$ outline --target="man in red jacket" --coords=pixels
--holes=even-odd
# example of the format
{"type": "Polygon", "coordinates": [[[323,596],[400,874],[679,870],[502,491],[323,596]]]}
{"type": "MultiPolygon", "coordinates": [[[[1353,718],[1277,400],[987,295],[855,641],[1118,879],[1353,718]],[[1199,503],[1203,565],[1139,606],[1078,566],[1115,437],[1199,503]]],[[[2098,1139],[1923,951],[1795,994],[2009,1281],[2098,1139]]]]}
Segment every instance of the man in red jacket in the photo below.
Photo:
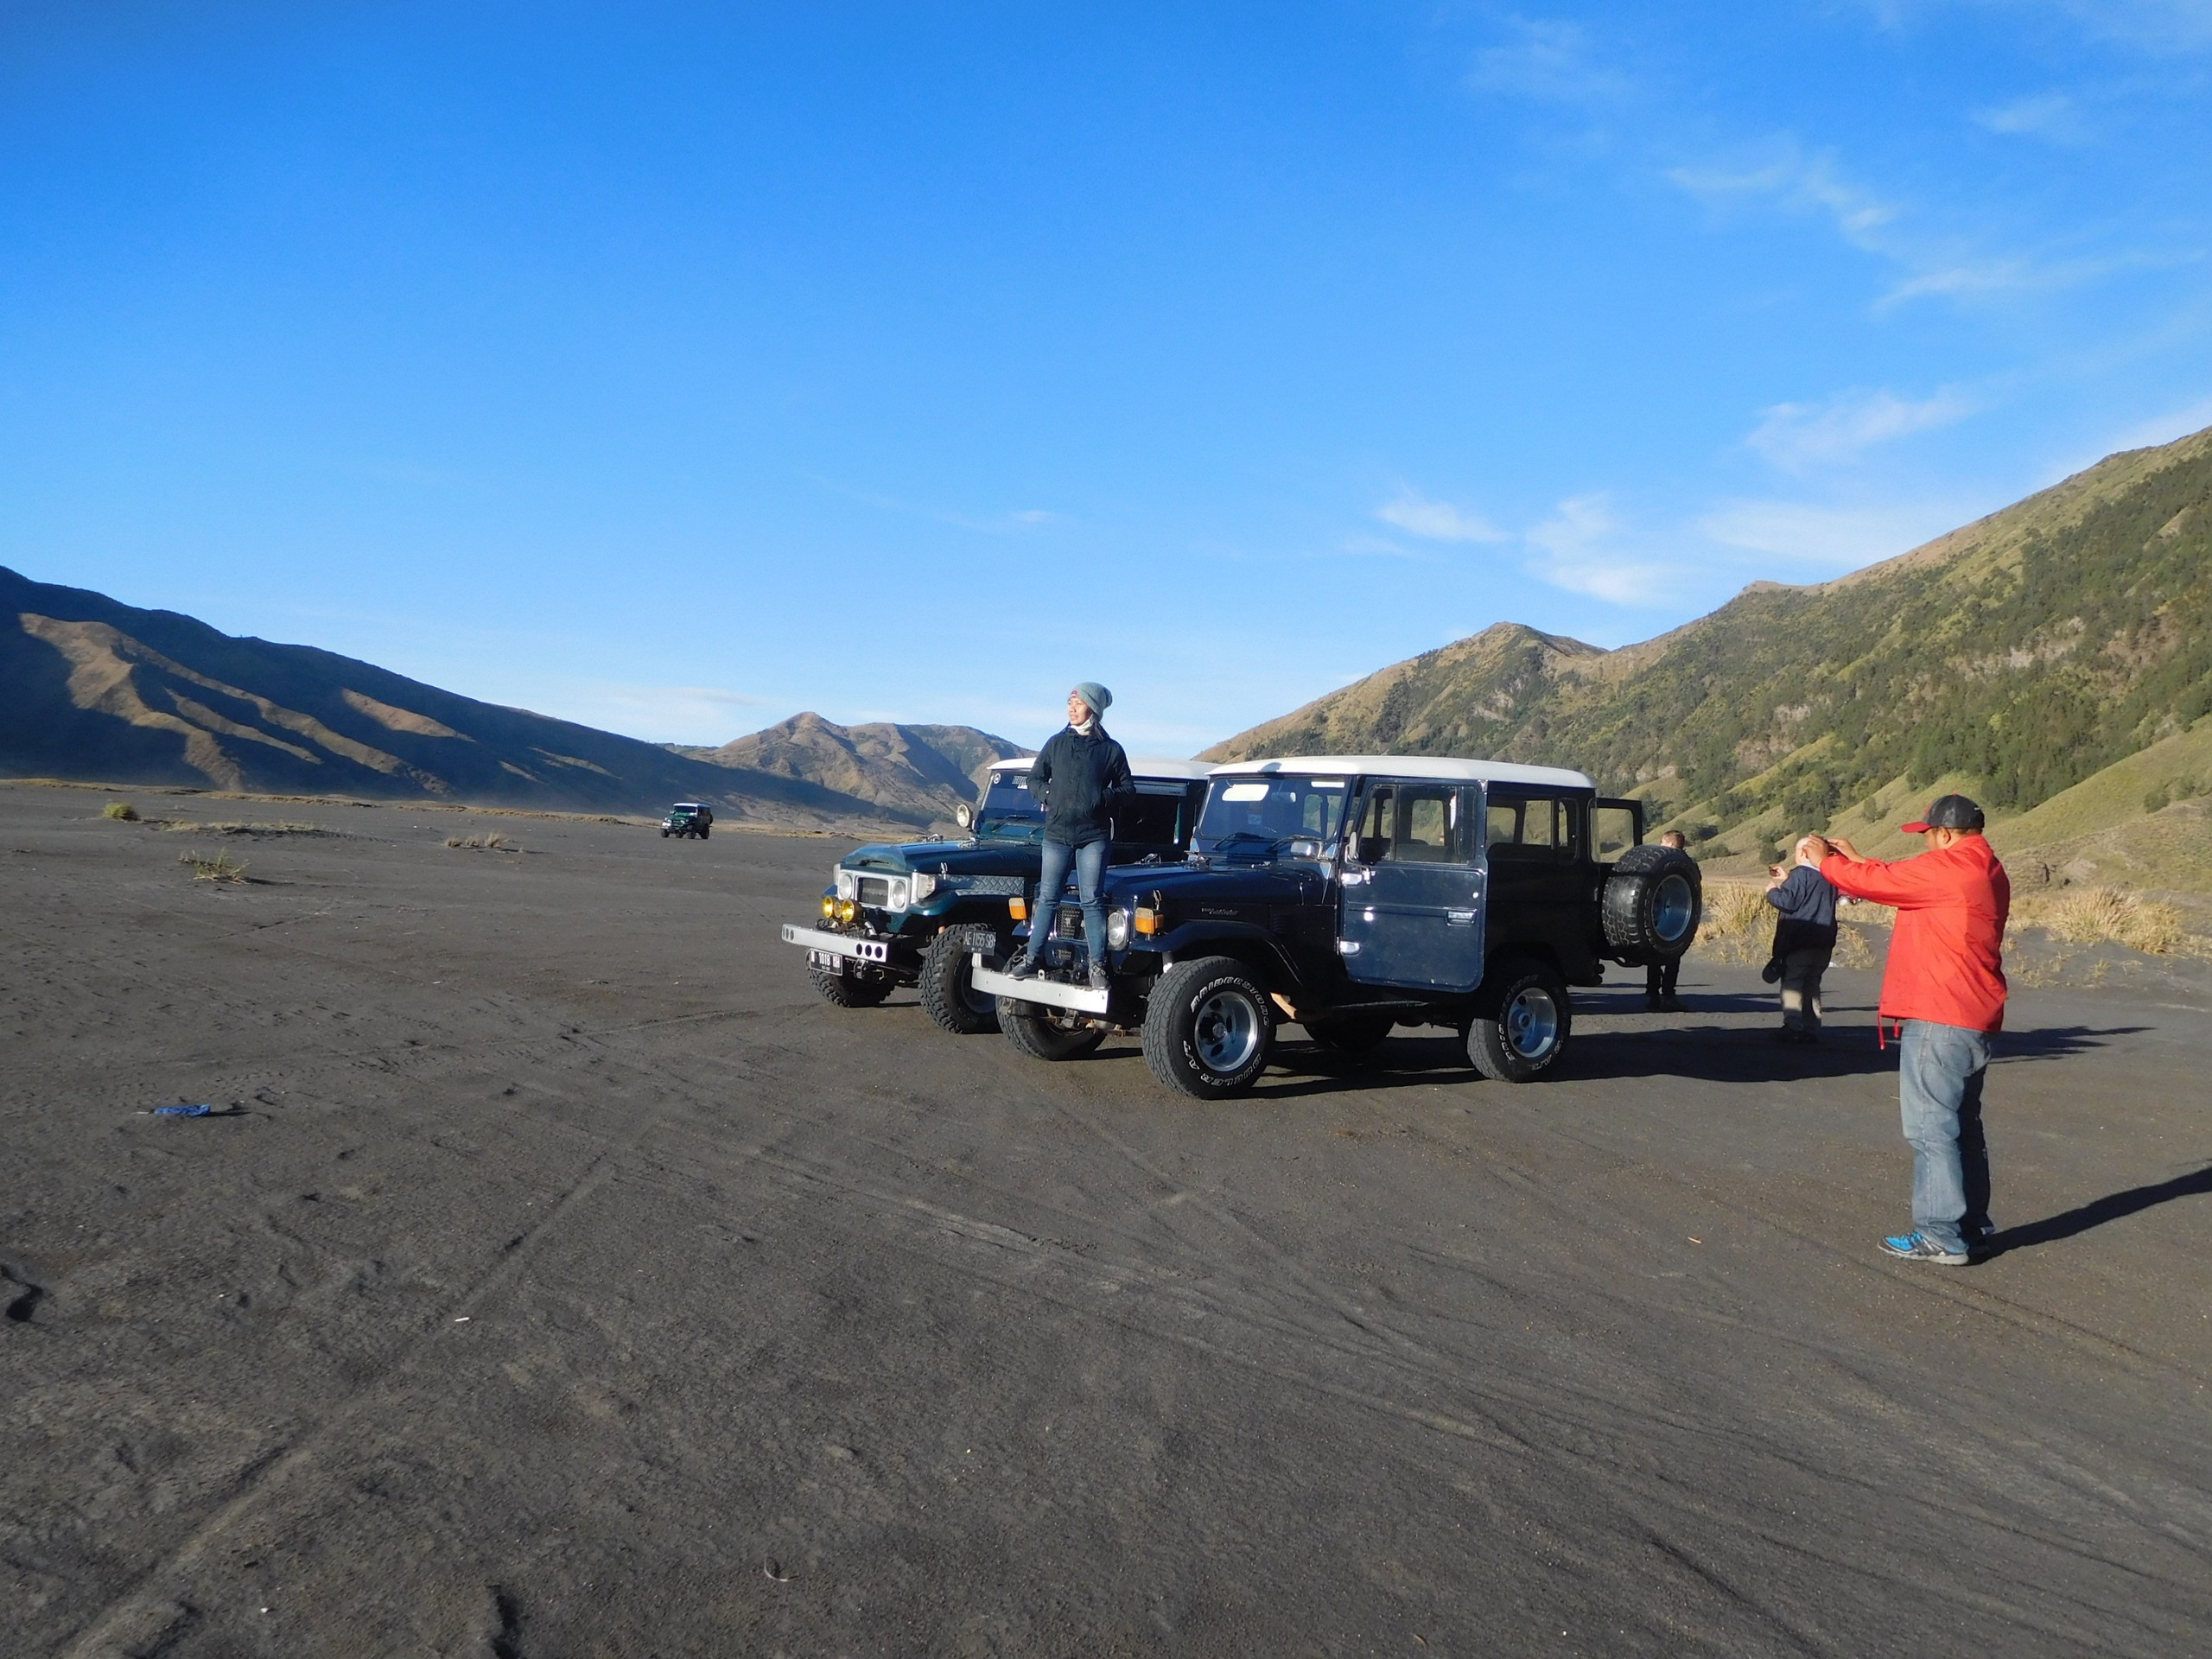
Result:
{"type": "Polygon", "coordinates": [[[1839,892],[1898,909],[1877,1017],[1900,1025],[1902,1116],[1904,1138],[1914,1150],[1913,1232],[1882,1240],[1882,1249],[1908,1260],[1959,1266],[1994,1231],[1989,1217],[1990,1177],[1980,1106],[1992,1036],[2001,1029],[2006,992],[2000,949],[2011,899],[2008,876],[1983,835],[1984,814],[1973,800],[1952,793],[1932,803],[1924,819],[1901,827],[1927,837],[1925,852],[1893,863],[1864,858],[1845,839],[1812,837],[1821,873],[1839,892]]]}

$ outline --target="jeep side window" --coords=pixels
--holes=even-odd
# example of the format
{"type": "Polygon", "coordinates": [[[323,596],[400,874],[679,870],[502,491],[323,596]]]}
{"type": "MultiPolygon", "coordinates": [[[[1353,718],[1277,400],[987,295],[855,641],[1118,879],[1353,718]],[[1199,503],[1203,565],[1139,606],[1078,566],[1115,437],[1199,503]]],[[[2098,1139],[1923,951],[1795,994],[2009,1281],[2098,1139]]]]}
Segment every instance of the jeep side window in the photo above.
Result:
{"type": "Polygon", "coordinates": [[[1535,798],[1522,799],[1491,799],[1489,813],[1489,843],[1492,859],[1558,859],[1573,855],[1574,823],[1569,802],[1558,798],[1535,798]]]}
{"type": "Polygon", "coordinates": [[[1359,862],[1370,864],[1382,861],[1389,857],[1395,819],[1395,792],[1391,785],[1372,787],[1364,802],[1353,849],[1353,857],[1359,862]]]}
{"type": "Polygon", "coordinates": [[[1394,833],[1384,859],[1392,862],[1465,863],[1473,861],[1460,808],[1461,791],[1447,785],[1406,785],[1395,787],[1394,833]]]}
{"type": "Polygon", "coordinates": [[[1600,861],[1616,861],[1625,850],[1637,843],[1636,815],[1632,809],[1624,806],[1598,805],[1592,810],[1596,859],[1600,861]]]}
{"type": "Polygon", "coordinates": [[[1185,796],[1179,791],[1171,795],[1141,791],[1122,802],[1113,816],[1114,838],[1125,843],[1172,845],[1178,840],[1179,818],[1185,804],[1185,796]]]}

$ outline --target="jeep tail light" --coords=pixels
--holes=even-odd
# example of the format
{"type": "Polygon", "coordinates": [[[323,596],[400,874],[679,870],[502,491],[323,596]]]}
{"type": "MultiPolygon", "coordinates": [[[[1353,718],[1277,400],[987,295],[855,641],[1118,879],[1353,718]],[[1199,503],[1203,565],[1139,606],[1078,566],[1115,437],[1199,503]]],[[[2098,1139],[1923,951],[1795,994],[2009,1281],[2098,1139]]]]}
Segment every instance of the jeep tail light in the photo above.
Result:
{"type": "Polygon", "coordinates": [[[1161,929],[1162,918],[1158,910],[1147,907],[1139,907],[1135,911],[1133,919],[1135,931],[1137,934],[1148,937],[1157,934],[1161,929]]]}

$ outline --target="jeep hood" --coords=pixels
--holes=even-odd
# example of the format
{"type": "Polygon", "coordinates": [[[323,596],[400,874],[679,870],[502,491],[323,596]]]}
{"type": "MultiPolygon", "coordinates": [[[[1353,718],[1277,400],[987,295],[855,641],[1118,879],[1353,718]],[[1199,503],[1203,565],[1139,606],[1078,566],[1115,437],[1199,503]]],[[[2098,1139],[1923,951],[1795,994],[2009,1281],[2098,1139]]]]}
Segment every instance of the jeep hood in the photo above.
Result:
{"type": "Polygon", "coordinates": [[[934,874],[942,870],[955,874],[1020,874],[1035,871],[1041,857],[1037,843],[984,839],[972,842],[945,841],[874,844],[857,848],[838,861],[841,868],[873,873],[906,874],[919,870],[934,874]]]}

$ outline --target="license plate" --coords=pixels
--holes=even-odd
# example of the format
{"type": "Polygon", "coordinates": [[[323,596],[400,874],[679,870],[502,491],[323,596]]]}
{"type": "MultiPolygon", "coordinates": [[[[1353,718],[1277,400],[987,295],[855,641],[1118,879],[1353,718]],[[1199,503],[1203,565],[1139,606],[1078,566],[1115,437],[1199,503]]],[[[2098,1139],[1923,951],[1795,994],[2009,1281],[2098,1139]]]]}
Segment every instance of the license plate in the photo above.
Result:
{"type": "Polygon", "coordinates": [[[810,953],[810,963],[814,968],[834,974],[842,974],[843,970],[843,958],[832,952],[813,949],[810,953]]]}

